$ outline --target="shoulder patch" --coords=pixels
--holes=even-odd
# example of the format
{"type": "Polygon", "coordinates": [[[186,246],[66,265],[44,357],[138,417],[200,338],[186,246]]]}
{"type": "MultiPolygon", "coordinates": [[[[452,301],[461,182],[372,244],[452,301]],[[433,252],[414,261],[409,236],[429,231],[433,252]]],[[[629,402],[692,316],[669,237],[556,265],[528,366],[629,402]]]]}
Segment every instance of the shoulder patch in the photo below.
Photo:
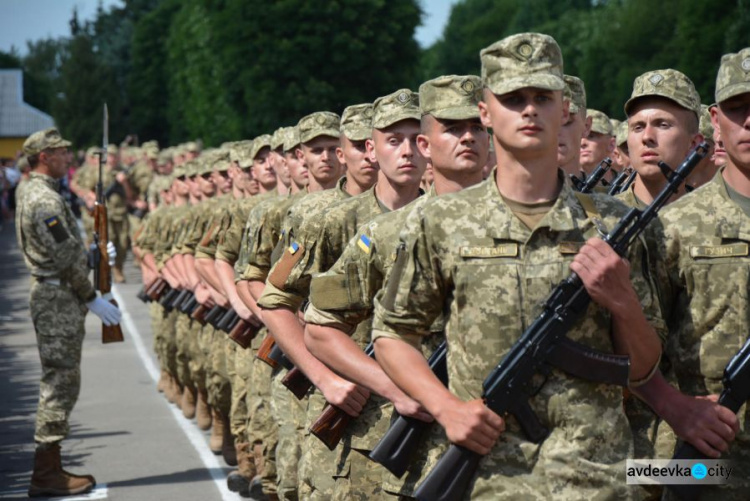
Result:
{"type": "Polygon", "coordinates": [[[369,238],[366,235],[362,234],[359,239],[357,243],[361,250],[362,249],[366,254],[370,254],[371,242],[369,238]]]}
{"type": "Polygon", "coordinates": [[[268,278],[269,282],[275,287],[280,290],[285,290],[286,281],[289,277],[294,266],[301,260],[304,255],[304,247],[294,242],[287,248],[287,249],[275,265],[268,278]]]}
{"type": "Polygon", "coordinates": [[[68,239],[69,235],[65,228],[62,224],[57,216],[53,216],[44,220],[45,223],[56,242],[60,243],[68,239]]]}

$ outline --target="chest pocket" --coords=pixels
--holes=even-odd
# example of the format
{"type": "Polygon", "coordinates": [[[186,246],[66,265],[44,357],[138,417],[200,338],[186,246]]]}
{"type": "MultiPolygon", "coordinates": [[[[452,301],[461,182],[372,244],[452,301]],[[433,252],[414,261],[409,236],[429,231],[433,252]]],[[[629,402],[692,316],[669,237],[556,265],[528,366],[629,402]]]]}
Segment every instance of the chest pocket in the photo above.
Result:
{"type": "Polygon", "coordinates": [[[683,328],[679,340],[680,359],[689,365],[689,372],[700,375],[718,384],[722,377],[724,368],[733,354],[740,348],[747,337],[750,326],[750,312],[748,308],[748,288],[750,284],[750,243],[743,241],[724,241],[718,245],[699,245],[690,247],[686,265],[685,280],[687,292],[690,298],[689,317],[682,321],[683,328]]]}

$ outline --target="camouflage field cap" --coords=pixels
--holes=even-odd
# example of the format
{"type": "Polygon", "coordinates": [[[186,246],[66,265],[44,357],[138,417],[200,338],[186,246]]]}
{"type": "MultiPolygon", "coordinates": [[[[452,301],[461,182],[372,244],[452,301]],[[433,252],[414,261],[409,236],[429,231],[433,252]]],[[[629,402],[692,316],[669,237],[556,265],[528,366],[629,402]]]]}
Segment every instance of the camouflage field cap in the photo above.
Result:
{"type": "Polygon", "coordinates": [[[621,122],[620,120],[610,118],[609,120],[613,131],[612,135],[616,135],[617,131],[617,129],[619,126],[621,122]]]}
{"type": "Polygon", "coordinates": [[[113,144],[109,144],[107,150],[108,155],[118,155],[119,151],[118,147],[117,146],[113,144]]]}
{"type": "Polygon", "coordinates": [[[212,165],[212,170],[220,172],[227,172],[231,165],[229,154],[229,149],[220,148],[216,150],[215,154],[215,158],[212,165]]]}
{"type": "Polygon", "coordinates": [[[708,105],[701,104],[701,113],[699,119],[699,131],[704,138],[704,140],[709,141],[713,143],[713,137],[714,129],[712,124],[711,119],[710,113],[708,105]]]}
{"type": "Polygon", "coordinates": [[[547,35],[536,33],[522,33],[507,37],[491,45],[480,52],[480,56],[482,68],[482,83],[496,95],[508,93],[526,87],[532,87],[550,90],[563,90],[565,86],[563,79],[563,60],[560,48],[555,40],[547,35]]]}
{"type": "Polygon", "coordinates": [[[362,104],[352,105],[344,109],[341,118],[340,132],[346,136],[351,141],[362,141],[372,137],[372,128],[373,106],[371,103],[366,103],[362,104]]]}
{"type": "Polygon", "coordinates": [[[569,100],[569,109],[570,113],[579,113],[581,109],[586,110],[587,106],[585,87],[584,83],[580,78],[570,75],[564,75],[563,78],[565,84],[564,97],[569,100]]]}
{"type": "Polygon", "coordinates": [[[185,164],[177,166],[173,169],[173,175],[175,179],[182,177],[187,177],[187,174],[185,164]]]}
{"type": "Polygon", "coordinates": [[[337,114],[330,112],[316,112],[303,117],[298,123],[301,143],[306,143],[320,136],[328,136],[338,138],[340,133],[340,118],[337,114]]]}
{"type": "Polygon", "coordinates": [[[421,115],[431,115],[438,119],[455,120],[465,120],[479,117],[479,111],[478,104],[481,99],[482,87],[480,77],[472,75],[446,75],[427,81],[420,85],[419,92],[419,100],[421,115]]]}
{"type": "Polygon", "coordinates": [[[400,89],[392,93],[374,100],[373,106],[372,127],[375,129],[383,129],[402,120],[411,119],[420,120],[421,114],[419,103],[419,95],[409,89],[400,89]]]}
{"type": "Polygon", "coordinates": [[[152,148],[157,150],[159,149],[159,145],[157,140],[152,140],[142,143],[141,146],[143,148],[152,148]]]}
{"type": "Polygon", "coordinates": [[[730,53],[722,56],[720,67],[717,76],[715,88],[715,101],[719,103],[735,96],[746,93],[750,93],[750,47],[743,49],[737,53],[730,53]]]}
{"type": "Polygon", "coordinates": [[[283,131],[284,127],[278,127],[274,132],[271,137],[270,146],[272,150],[277,150],[283,146],[283,131]]]}
{"type": "Polygon", "coordinates": [[[68,141],[63,139],[60,134],[57,128],[49,128],[44,130],[38,131],[30,135],[24,142],[22,148],[25,155],[29,156],[36,155],[46,149],[67,147],[72,144],[68,141]]]}
{"type": "Polygon", "coordinates": [[[628,121],[624,121],[620,123],[615,131],[616,135],[616,146],[621,147],[627,143],[628,135],[628,121]]]}
{"type": "Polygon", "coordinates": [[[292,127],[288,127],[284,134],[284,138],[283,149],[285,152],[289,152],[293,150],[301,143],[300,139],[299,128],[297,125],[292,127]]]}
{"type": "Polygon", "coordinates": [[[184,151],[187,152],[196,153],[201,151],[201,149],[198,143],[194,141],[191,141],[184,144],[184,151]]]}
{"type": "Polygon", "coordinates": [[[587,116],[592,117],[591,131],[601,134],[608,135],[614,135],[613,129],[610,120],[608,116],[602,112],[598,110],[592,109],[587,109],[587,116]]]}
{"type": "Polygon", "coordinates": [[[644,73],[635,79],[631,96],[624,106],[625,114],[630,117],[632,107],[636,100],[644,97],[657,96],[666,98],[676,103],[680,106],[695,113],[697,118],[700,114],[700,98],[693,83],[685,74],[673,69],[663,69],[644,73]]]}
{"type": "Polygon", "coordinates": [[[253,144],[253,140],[244,140],[242,141],[238,141],[229,148],[231,162],[236,163],[242,168],[246,168],[252,166],[252,158],[249,154],[253,144]]]}
{"type": "Polygon", "coordinates": [[[268,134],[264,134],[255,138],[254,137],[252,144],[249,155],[250,155],[251,159],[255,159],[263,148],[271,148],[271,144],[272,136],[268,134]]]}
{"type": "Polygon", "coordinates": [[[97,155],[101,149],[95,146],[90,146],[86,151],[86,156],[89,157],[97,155]]]}

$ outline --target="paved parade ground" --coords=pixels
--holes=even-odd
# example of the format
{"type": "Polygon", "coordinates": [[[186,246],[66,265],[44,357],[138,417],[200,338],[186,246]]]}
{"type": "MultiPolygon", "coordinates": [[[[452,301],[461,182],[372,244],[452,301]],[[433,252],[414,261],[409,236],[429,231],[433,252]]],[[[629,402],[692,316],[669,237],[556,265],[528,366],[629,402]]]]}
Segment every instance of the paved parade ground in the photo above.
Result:
{"type": "MultiPolygon", "coordinates": [[[[208,449],[208,432],[201,431],[157,391],[158,365],[152,349],[152,337],[148,309],[135,296],[141,286],[139,274],[129,261],[126,270],[127,283],[114,286],[114,294],[123,312],[124,343],[102,345],[101,340],[101,323],[92,313],[87,316],[82,365],[82,387],[80,397],[71,417],[71,434],[62,444],[63,467],[74,473],[91,473],[97,480],[97,488],[88,495],[56,499],[169,500],[240,500],[239,496],[226,490],[225,476],[231,470],[208,449]]],[[[17,245],[13,225],[6,223],[0,232],[0,499],[25,499],[33,464],[33,438],[40,366],[33,327],[29,315],[28,298],[30,279],[17,245]]]]}

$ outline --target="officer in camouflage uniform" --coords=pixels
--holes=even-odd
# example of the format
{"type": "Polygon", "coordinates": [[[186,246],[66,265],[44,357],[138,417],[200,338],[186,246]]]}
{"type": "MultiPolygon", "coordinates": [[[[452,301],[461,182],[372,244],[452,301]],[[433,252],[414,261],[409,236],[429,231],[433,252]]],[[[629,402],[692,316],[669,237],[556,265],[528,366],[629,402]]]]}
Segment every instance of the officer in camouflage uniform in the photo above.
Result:
{"type": "Polygon", "coordinates": [[[659,337],[651,325],[663,324],[650,282],[642,273],[638,244],[629,255],[631,266],[595,235],[594,217],[611,229],[626,212],[626,207],[607,196],[576,194],[556,166],[557,134],[567,115],[560,48],[550,36],[526,32],[506,38],[481,51],[484,101],[479,104],[482,122],[493,130],[498,167],[487,183],[426,202],[421,212],[412,212],[402,235],[403,246],[382,299],[376,302],[373,329],[377,359],[397,385],[423,405],[443,427],[449,440],[484,456],[466,495],[474,499],[538,499],[627,498],[629,491],[622,478],[626,458],[632,454],[632,439],[622,407],[622,388],[575,378],[553,368],[529,403],[550,434],[540,445],[526,439],[514,417],[494,415],[481,401],[482,381],[540,312],[540,305],[555,285],[575,271],[594,300],[567,336],[600,351],[627,353],[631,360],[631,384],[640,384],[654,372],[660,353],[659,337]],[[449,392],[432,373],[419,349],[423,337],[430,335],[433,322],[442,315],[446,317],[445,334],[448,345],[449,392]]]}
{"type": "MultiPolygon", "coordinates": [[[[478,183],[482,180],[482,168],[487,160],[489,136],[479,120],[478,103],[481,96],[481,80],[473,76],[446,76],[422,83],[419,98],[423,126],[418,141],[421,153],[432,160],[435,174],[433,188],[423,197],[401,209],[378,216],[361,228],[359,234],[349,242],[341,257],[329,271],[312,279],[310,305],[306,311],[305,318],[307,322],[306,341],[312,352],[339,373],[396,403],[401,414],[415,415],[414,402],[396,387],[373,360],[363,354],[362,349],[370,340],[371,317],[374,299],[392,265],[399,233],[408,214],[422,205],[432,197],[478,183]],[[344,342],[350,335],[358,343],[357,347],[344,342]],[[339,363],[346,358],[347,364],[339,363]]],[[[368,444],[363,449],[369,452],[387,429],[392,409],[390,404],[372,395],[363,412],[350,427],[352,435],[358,436],[358,442],[368,444]]],[[[403,481],[384,471],[384,490],[402,496],[412,496],[415,483],[425,464],[422,459],[428,452],[425,446],[403,481]]],[[[434,427],[436,437],[430,437],[430,444],[443,437],[439,427],[434,427]]],[[[367,499],[354,491],[348,495],[367,499]]],[[[378,157],[382,169],[386,160],[378,157]]],[[[428,355],[434,346],[427,346],[428,355]]]]}
{"type": "Polygon", "coordinates": [[[68,495],[89,492],[96,483],[91,475],[72,475],[61,468],[60,443],[69,433],[68,421],[80,391],[80,366],[86,309],[98,315],[105,325],[118,325],[121,313],[117,307],[97,295],[88,278],[89,271],[86,265],[86,250],[80,237],[74,216],[58,192],[58,180],[67,174],[67,147],[71,144],[62,138],[57,130],[53,128],[34,133],[26,139],[22,148],[32,170],[29,180],[19,186],[17,195],[16,236],[33,279],[30,294],[30,311],[36,334],[42,369],[35,432],[36,449],[29,496],[68,495]]]}
{"type": "MultiPolygon", "coordinates": [[[[748,339],[750,317],[748,310],[750,279],[748,228],[750,224],[750,189],[746,176],[750,169],[750,155],[746,144],[750,136],[750,47],[739,52],[723,56],[716,80],[715,97],[718,106],[711,110],[712,123],[720,132],[727,154],[727,163],[708,184],[670,205],[659,217],[665,237],[660,242],[659,255],[663,256],[667,279],[663,285],[669,331],[666,352],[672,362],[681,394],[667,384],[656,388],[651,384],[641,389],[649,391],[647,400],[658,414],[667,421],[679,436],[710,457],[728,460],[733,471],[742,472],[750,468],[750,455],[747,404],[743,405],[738,415],[702,396],[721,393],[723,371],[730,359],[748,339]]],[[[747,499],[750,495],[750,480],[746,474],[731,475],[726,486],[704,486],[703,499],[747,499]]]]}

